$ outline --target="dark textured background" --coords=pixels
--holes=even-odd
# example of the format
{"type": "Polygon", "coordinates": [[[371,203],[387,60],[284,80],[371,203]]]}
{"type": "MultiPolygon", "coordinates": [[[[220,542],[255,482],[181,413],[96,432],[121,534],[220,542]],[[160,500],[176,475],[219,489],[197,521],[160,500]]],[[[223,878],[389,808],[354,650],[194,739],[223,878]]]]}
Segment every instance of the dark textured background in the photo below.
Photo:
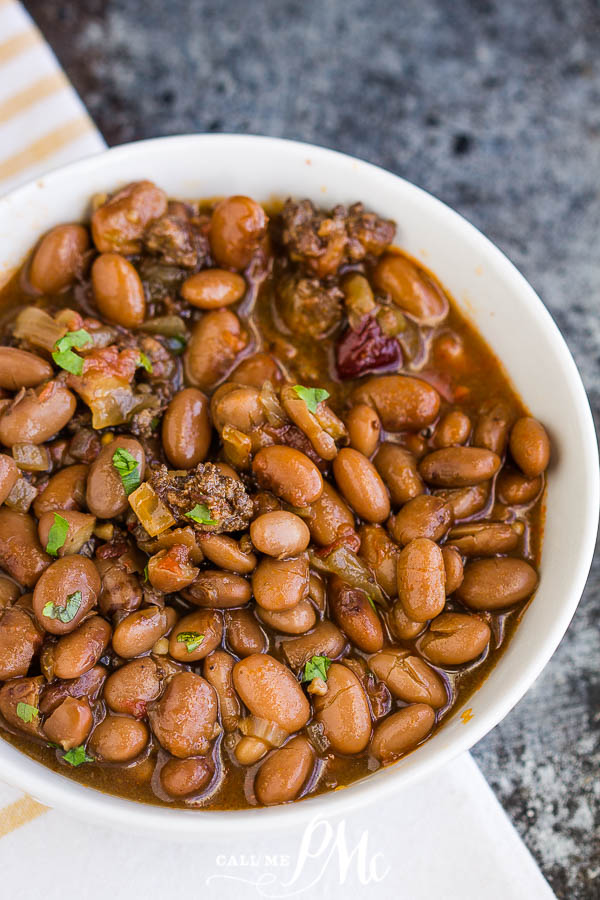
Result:
{"type": "MultiPolygon", "coordinates": [[[[600,6],[597,0],[303,0],[240,0],[197,2],[190,0],[83,0],[67,3],[27,0],[25,4],[49,40],[109,144],[177,132],[248,132],[299,138],[358,155],[398,173],[430,191],[464,214],[506,252],[541,294],[566,337],[582,373],[597,417],[600,410],[600,251],[600,6]]],[[[577,615],[557,654],[527,697],[473,753],[560,899],[600,898],[600,568],[597,564],[577,615]]]]}

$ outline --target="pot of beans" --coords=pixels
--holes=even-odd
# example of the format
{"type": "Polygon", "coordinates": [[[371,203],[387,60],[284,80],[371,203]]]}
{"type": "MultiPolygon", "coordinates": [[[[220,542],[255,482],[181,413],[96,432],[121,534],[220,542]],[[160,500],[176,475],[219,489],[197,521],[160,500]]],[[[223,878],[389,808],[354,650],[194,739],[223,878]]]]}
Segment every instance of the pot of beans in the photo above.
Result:
{"type": "Polygon", "coordinates": [[[395,176],[318,148],[258,138],[175,138],[120,149],[69,167],[0,201],[0,226],[7,269],[0,297],[0,756],[7,777],[45,800],[106,821],[192,833],[262,815],[264,821],[363,801],[421,774],[473,743],[515,703],[550,656],[573,613],[589,566],[597,517],[597,455],[585,394],[564,344],[537,297],[494,247],[450,210],[395,176]]]}

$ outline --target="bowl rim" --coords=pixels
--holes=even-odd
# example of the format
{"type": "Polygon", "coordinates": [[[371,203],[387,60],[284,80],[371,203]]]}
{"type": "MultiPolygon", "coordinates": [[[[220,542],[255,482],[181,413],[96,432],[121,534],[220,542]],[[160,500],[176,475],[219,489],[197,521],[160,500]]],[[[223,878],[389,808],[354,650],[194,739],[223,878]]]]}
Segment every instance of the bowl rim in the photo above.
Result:
{"type": "Polygon", "coordinates": [[[467,750],[498,724],[525,694],[547,664],[568,627],[584,589],[594,552],[598,524],[600,485],[597,442],[592,415],[583,383],[571,354],[555,322],[532,287],[504,253],[463,216],[425,190],[395,174],[362,159],[311,143],[257,135],[223,134],[184,134],[143,140],[117,146],[57,168],[0,197],[0,207],[35,200],[35,191],[50,181],[80,177],[110,162],[111,166],[135,156],[164,151],[175,144],[199,150],[205,144],[221,144],[234,149],[276,147],[283,153],[310,158],[327,166],[356,168],[372,179],[402,183],[403,189],[414,192],[419,201],[449,228],[455,230],[494,271],[500,268],[520,302],[530,307],[561,362],[583,436],[581,465],[588,478],[588,489],[582,514],[578,564],[565,602],[521,672],[494,707],[481,713],[471,727],[454,736],[448,746],[440,748],[438,753],[420,760],[417,754],[411,754],[412,765],[406,769],[395,766],[387,768],[385,777],[367,777],[347,787],[283,806],[242,810],[187,810],[155,806],[103,793],[56,773],[26,756],[4,740],[0,740],[0,770],[3,781],[27,792],[44,803],[75,816],[114,827],[148,833],[168,832],[170,837],[192,839],[207,833],[223,836],[255,826],[260,815],[262,827],[292,828],[315,817],[345,814],[424,777],[467,750]]]}

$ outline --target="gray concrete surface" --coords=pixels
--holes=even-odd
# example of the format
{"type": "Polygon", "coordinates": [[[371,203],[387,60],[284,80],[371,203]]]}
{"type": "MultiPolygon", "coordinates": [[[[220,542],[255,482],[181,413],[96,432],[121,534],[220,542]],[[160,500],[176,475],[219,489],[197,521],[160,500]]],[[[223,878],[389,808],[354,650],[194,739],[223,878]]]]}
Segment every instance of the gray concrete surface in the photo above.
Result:
{"type": "MultiPolygon", "coordinates": [[[[167,133],[218,131],[263,133],[312,141],[367,158],[423,186],[460,211],[506,252],[541,294],[568,341],[588,388],[596,417],[600,412],[600,7],[597,0],[329,0],[199,1],[187,0],[82,0],[65,3],[29,0],[25,4],[39,24],[110,144],[167,133]]],[[[556,656],[526,698],[473,753],[560,899],[600,898],[600,565],[596,564],[578,613],[556,656]]]]}

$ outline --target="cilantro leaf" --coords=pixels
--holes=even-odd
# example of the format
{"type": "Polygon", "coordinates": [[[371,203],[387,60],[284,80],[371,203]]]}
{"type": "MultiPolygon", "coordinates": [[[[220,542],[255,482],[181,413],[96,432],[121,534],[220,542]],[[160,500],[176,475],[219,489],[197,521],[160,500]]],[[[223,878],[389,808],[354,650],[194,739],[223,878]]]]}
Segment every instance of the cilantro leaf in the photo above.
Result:
{"type": "Polygon", "coordinates": [[[327,679],[327,672],[332,662],[327,656],[313,656],[305,665],[302,681],[311,681],[315,678],[320,678],[325,682],[327,679]]]}
{"type": "Polygon", "coordinates": [[[186,643],[187,653],[191,653],[198,648],[204,639],[205,635],[194,631],[188,631],[186,632],[182,632],[177,635],[177,642],[186,643]]]}
{"type": "Polygon", "coordinates": [[[377,611],[377,609],[374,601],[372,597],[368,594],[367,593],[367,598],[372,608],[376,613],[377,611]]]}
{"type": "Polygon", "coordinates": [[[112,462],[114,467],[120,475],[127,497],[140,486],[140,480],[139,463],[128,451],[118,446],[112,457],[112,462]]]}
{"type": "Polygon", "coordinates": [[[146,564],[144,568],[144,572],[143,573],[144,577],[144,581],[149,582],[149,573],[148,564],[146,564]]]}
{"type": "Polygon", "coordinates": [[[310,388],[300,385],[296,385],[292,388],[298,396],[304,401],[308,409],[312,414],[316,413],[319,403],[329,398],[330,394],[326,389],[320,388],[310,388]]]}
{"type": "Polygon", "coordinates": [[[82,592],[80,590],[68,595],[66,606],[58,605],[51,601],[48,601],[43,608],[42,612],[43,616],[52,619],[57,619],[62,623],[66,624],[72,621],[78,612],[82,602],[82,592]]]}
{"type": "Polygon", "coordinates": [[[196,504],[190,511],[185,514],[188,517],[199,524],[214,525],[218,525],[218,521],[211,518],[211,513],[209,508],[204,504],[196,504]]]}
{"type": "Polygon", "coordinates": [[[72,766],[75,767],[87,762],[93,762],[94,758],[87,755],[84,745],[79,746],[71,749],[63,755],[63,759],[72,766]]]}
{"type": "Polygon", "coordinates": [[[56,364],[70,373],[77,375],[81,375],[83,371],[84,361],[81,356],[73,352],[71,348],[75,347],[80,349],[91,343],[92,339],[89,333],[84,329],[80,329],[76,331],[69,332],[57,341],[55,345],[55,350],[52,354],[53,359],[56,364]]]}
{"type": "Polygon", "coordinates": [[[144,352],[140,351],[139,354],[139,358],[138,367],[143,367],[150,375],[153,371],[153,367],[151,362],[148,356],[144,352]]]}
{"type": "Polygon", "coordinates": [[[66,519],[57,513],[54,513],[54,521],[49,531],[48,540],[46,547],[46,552],[53,556],[57,556],[60,548],[64,545],[68,532],[69,524],[66,519]]]}
{"type": "Polygon", "coordinates": [[[38,708],[27,703],[20,702],[17,703],[16,712],[17,716],[26,724],[31,723],[34,718],[38,718],[39,714],[39,710],[38,708]]]}

